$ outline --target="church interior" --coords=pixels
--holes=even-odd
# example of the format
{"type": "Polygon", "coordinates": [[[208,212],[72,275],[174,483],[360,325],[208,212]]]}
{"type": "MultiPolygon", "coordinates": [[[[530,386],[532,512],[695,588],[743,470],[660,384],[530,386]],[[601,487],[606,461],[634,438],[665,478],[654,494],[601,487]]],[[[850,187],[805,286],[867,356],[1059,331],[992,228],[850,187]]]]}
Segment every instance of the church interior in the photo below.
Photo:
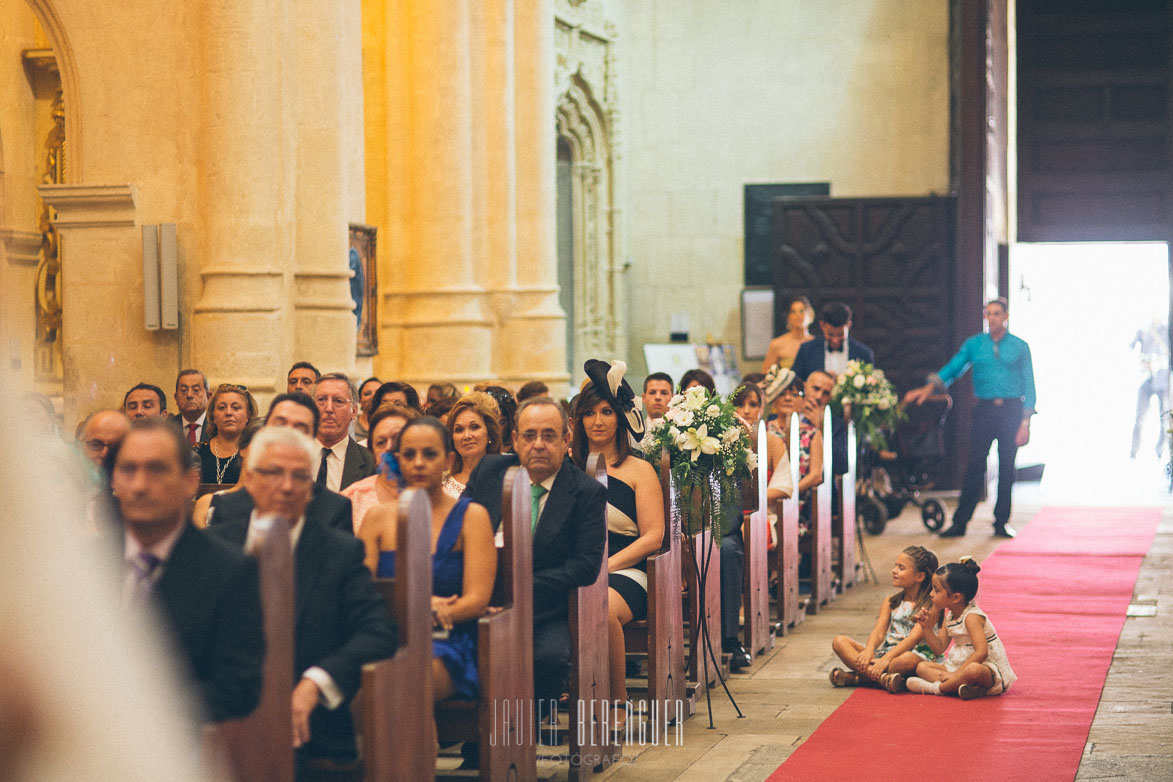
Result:
{"type": "MultiPolygon", "coordinates": [[[[676,346],[732,358],[731,380],[759,371],[769,339],[785,332],[788,296],[849,303],[851,335],[868,344],[900,395],[919,386],[983,326],[983,306],[1008,299],[1011,332],[1031,342],[1040,392],[1035,437],[1018,466],[1046,462],[1056,483],[1018,482],[1011,522],[1021,530],[1001,568],[1056,507],[1124,519],[1149,511],[1144,543],[1104,558],[1133,562],[1094,690],[1063,748],[1042,736],[1015,744],[1014,731],[1045,716],[989,698],[1012,706],[1012,716],[969,742],[958,699],[921,726],[890,724],[909,775],[924,769],[923,738],[959,753],[940,773],[959,779],[1167,778],[1173,767],[1171,544],[1167,438],[1161,433],[1154,462],[1148,428],[1168,430],[1169,243],[1173,241],[1173,2],[1158,0],[254,0],[164,3],[157,0],[0,0],[0,381],[48,397],[64,441],[96,410],[122,408],[127,388],[146,382],[170,392],[181,369],[197,367],[208,383],[246,386],[262,409],[285,390],[289,367],[299,361],[354,378],[388,378],[414,387],[542,384],[559,400],[584,388],[586,360],[623,361],[635,392],[676,346]],[[1143,299],[1165,345],[1164,403],[1147,412],[1145,454],[1119,460],[1091,431],[1110,418],[1131,431],[1136,360],[1125,343],[1112,358],[1096,359],[1083,335],[1137,315],[1143,299]],[[1086,272],[1102,275],[1027,292],[1024,274],[1036,245],[1089,246],[1086,272]],[[1107,243],[1147,244],[1158,254],[1145,282],[1107,243]],[[1113,382],[1122,375],[1124,403],[1106,404],[1090,388],[1113,382]],[[1038,354],[1049,323],[1064,360],[1038,354]],[[980,760],[995,742],[1007,745],[984,772],[980,760]],[[1028,753],[1015,777],[1005,752],[1028,753]],[[1108,290],[1113,314],[1097,311],[1108,290]]],[[[535,779],[884,779],[834,714],[858,696],[827,684],[835,634],[864,638],[889,590],[886,570],[908,545],[934,545],[942,563],[968,554],[985,561],[1002,543],[985,532],[993,513],[993,484],[967,539],[936,541],[913,507],[894,513],[882,535],[859,532],[858,573],[876,570],[782,635],[725,689],[707,686],[670,744],[632,743],[597,773],[569,767],[555,749],[539,748],[535,779]],[[836,729],[846,761],[823,769],[804,746],[816,731],[836,729]]],[[[938,489],[951,513],[962,484],[971,417],[981,403],[969,378],[954,385],[938,489]]],[[[1063,668],[1018,685],[1021,691],[1062,688],[1063,668]]],[[[441,747],[438,772],[459,776],[460,755],[441,747]]],[[[184,727],[159,716],[154,727],[182,745],[184,727]]],[[[126,778],[150,778],[149,761],[134,755],[126,778]]],[[[3,431],[5,463],[19,455],[11,422],[3,431]]],[[[86,738],[78,751],[101,752],[101,740],[86,738]]],[[[21,479],[9,462],[3,484],[21,479]]]]}

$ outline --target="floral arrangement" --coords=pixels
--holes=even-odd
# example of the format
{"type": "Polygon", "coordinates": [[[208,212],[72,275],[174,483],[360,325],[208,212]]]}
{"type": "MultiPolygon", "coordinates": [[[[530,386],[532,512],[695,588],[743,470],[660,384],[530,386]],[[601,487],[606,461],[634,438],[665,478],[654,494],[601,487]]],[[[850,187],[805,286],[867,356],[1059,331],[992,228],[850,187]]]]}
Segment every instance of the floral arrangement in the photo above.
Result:
{"type": "Polygon", "coordinates": [[[672,475],[685,528],[691,534],[700,529],[699,522],[707,522],[717,541],[723,532],[723,522],[734,508],[740,513],[741,499],[737,481],[751,478],[757,461],[755,449],[731,402],[698,385],[671,399],[664,417],[651,422],[639,446],[644,455],[658,470],[662,453],[669,453],[672,475]],[[693,497],[700,500],[699,508],[693,497]]]}
{"type": "Polygon", "coordinates": [[[877,448],[887,449],[886,433],[893,429],[903,415],[898,405],[898,398],[892,385],[886,378],[883,372],[872,365],[858,360],[850,360],[847,365],[847,369],[837,376],[831,399],[832,412],[842,417],[845,405],[851,407],[851,419],[855,422],[862,439],[877,448]]]}

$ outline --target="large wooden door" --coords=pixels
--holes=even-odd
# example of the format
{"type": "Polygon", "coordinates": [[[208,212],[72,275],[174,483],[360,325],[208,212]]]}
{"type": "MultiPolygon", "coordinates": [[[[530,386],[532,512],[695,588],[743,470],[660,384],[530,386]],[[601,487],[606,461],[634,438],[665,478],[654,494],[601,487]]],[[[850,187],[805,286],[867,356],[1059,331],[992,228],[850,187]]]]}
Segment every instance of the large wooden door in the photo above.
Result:
{"type": "MultiPolygon", "coordinates": [[[[782,198],[775,200],[773,226],[773,283],[775,290],[776,334],[785,331],[786,300],[793,294],[808,295],[817,310],[826,301],[843,300],[853,309],[852,336],[874,349],[877,363],[901,392],[924,383],[927,374],[939,369],[955,351],[963,335],[956,334],[953,300],[955,198],[949,197],[918,198],[782,198]]],[[[940,474],[944,477],[956,478],[956,421],[950,421],[946,430],[946,462],[940,474]]]]}

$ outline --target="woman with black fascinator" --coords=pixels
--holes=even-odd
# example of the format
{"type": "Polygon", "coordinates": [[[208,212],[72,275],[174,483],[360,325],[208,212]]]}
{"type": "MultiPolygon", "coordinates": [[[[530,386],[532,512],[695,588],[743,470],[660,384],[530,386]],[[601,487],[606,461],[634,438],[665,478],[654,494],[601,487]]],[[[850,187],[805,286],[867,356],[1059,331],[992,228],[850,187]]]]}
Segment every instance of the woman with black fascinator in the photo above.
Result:
{"type": "Polygon", "coordinates": [[[635,394],[623,377],[626,369],[625,363],[589,360],[584,367],[588,377],[575,404],[572,458],[583,469],[589,454],[598,453],[604,458],[608,476],[607,526],[608,530],[608,593],[611,697],[616,703],[612,724],[617,732],[625,729],[627,717],[626,705],[624,624],[647,617],[647,586],[646,559],[660,548],[664,532],[663,504],[659,478],[654,468],[632,451],[631,441],[642,437],[644,430],[642,414],[634,405],[635,394]]]}

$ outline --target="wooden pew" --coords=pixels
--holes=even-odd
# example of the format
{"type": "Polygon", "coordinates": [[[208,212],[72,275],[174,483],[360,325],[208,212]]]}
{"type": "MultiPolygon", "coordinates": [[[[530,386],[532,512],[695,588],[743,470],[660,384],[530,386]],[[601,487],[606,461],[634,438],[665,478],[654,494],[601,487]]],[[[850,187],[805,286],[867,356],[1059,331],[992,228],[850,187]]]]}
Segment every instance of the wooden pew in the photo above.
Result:
{"type": "Polygon", "coordinates": [[[798,579],[799,545],[800,493],[798,489],[800,478],[799,415],[792,412],[789,430],[788,455],[794,490],[791,497],[778,502],[778,539],[774,560],[777,577],[777,587],[776,598],[778,627],[784,635],[805,619],[805,607],[800,600],[798,579]]]}
{"type": "Polygon", "coordinates": [[[649,733],[665,737],[668,725],[678,715],[691,716],[696,702],[687,697],[684,667],[683,611],[680,596],[682,580],[682,545],[679,510],[673,500],[669,454],[663,453],[659,471],[664,506],[665,534],[659,551],[647,559],[648,589],[648,618],[624,626],[625,646],[628,653],[646,653],[648,658],[648,696],[651,721],[649,733]]]}
{"type": "Polygon", "coordinates": [[[443,744],[479,740],[479,779],[489,782],[495,780],[531,782],[536,779],[536,709],[534,704],[533,673],[532,545],[530,523],[530,483],[526,471],[520,467],[510,467],[504,478],[501,528],[505,537],[498,570],[501,612],[478,619],[478,671],[481,693],[477,702],[452,699],[439,702],[434,707],[439,741],[443,744]]]}
{"type": "Polygon", "coordinates": [[[823,482],[813,490],[813,508],[810,531],[811,541],[811,598],[808,603],[808,611],[814,613],[834,598],[835,590],[832,572],[832,493],[835,489],[832,465],[832,420],[830,408],[826,406],[823,415],[823,482]]]}
{"type": "Polygon", "coordinates": [[[756,508],[743,523],[742,531],[745,561],[745,581],[743,589],[744,636],[746,648],[752,658],[773,648],[775,641],[775,634],[770,621],[769,598],[768,514],[769,508],[766,496],[769,466],[768,444],[765,420],[760,420],[757,433],[758,468],[755,475],[753,496],[748,498],[752,503],[756,499],[756,508]]]}
{"type": "Polygon", "coordinates": [[[706,687],[716,684],[719,676],[724,675],[719,669],[722,659],[721,641],[720,568],[720,540],[712,541],[712,531],[707,529],[692,536],[685,536],[685,551],[690,560],[684,567],[684,579],[687,589],[689,632],[689,652],[688,680],[697,685],[696,693],[702,693],[706,687]],[[704,673],[706,669],[703,655],[708,656],[709,649],[704,646],[701,621],[706,623],[713,654],[718,664],[714,666],[713,659],[709,659],[707,681],[704,673]],[[700,580],[700,573],[706,573],[704,588],[704,616],[702,621],[700,596],[702,587],[700,580]]]}
{"type": "MultiPolygon", "coordinates": [[[[569,612],[572,647],[570,686],[569,777],[571,781],[582,779],[614,762],[621,754],[619,745],[612,739],[609,721],[603,722],[604,715],[608,715],[612,696],[610,685],[608,582],[608,551],[605,543],[599,574],[594,583],[571,591],[569,612]]],[[[590,454],[585,471],[606,488],[608,483],[605,459],[599,454],[590,454]]]]}
{"type": "Polygon", "coordinates": [[[848,468],[845,474],[836,478],[836,489],[840,498],[840,513],[836,518],[832,533],[838,536],[837,553],[838,565],[837,573],[841,590],[854,586],[856,582],[856,568],[858,560],[856,546],[856,478],[858,456],[855,427],[850,415],[850,407],[845,408],[848,468]]]}
{"type": "Polygon", "coordinates": [[[433,711],[432,661],[432,619],[431,506],[426,493],[409,489],[399,496],[396,550],[396,577],[376,579],[375,583],[387,602],[389,613],[398,630],[400,646],[392,658],[364,665],[362,673],[362,706],[364,778],[367,782],[411,782],[433,778],[435,771],[433,732],[425,717],[433,711]]]}
{"type": "Polygon", "coordinates": [[[261,598],[266,645],[261,700],[256,710],[247,717],[210,726],[204,731],[205,751],[210,757],[209,765],[229,769],[235,779],[250,782],[291,782],[294,778],[294,753],[291,740],[291,696],[294,677],[294,609],[293,564],[289,524],[274,515],[253,520],[254,533],[246,552],[258,559],[261,598]]]}

